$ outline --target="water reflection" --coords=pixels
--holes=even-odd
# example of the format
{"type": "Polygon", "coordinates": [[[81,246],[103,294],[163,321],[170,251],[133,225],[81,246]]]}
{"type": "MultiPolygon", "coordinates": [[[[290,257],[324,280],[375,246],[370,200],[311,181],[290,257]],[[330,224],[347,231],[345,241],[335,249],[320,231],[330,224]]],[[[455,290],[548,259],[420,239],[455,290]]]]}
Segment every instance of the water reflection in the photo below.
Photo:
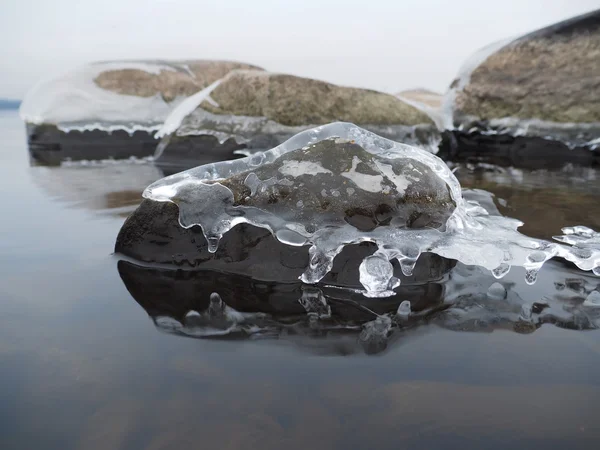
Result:
{"type": "Polygon", "coordinates": [[[548,240],[563,227],[579,224],[595,229],[600,229],[600,204],[597,200],[600,193],[600,173],[597,169],[569,166],[559,171],[539,170],[530,171],[512,168],[505,168],[483,164],[449,164],[455,169],[455,174],[464,188],[480,189],[492,193],[495,197],[495,204],[501,214],[519,219],[525,224],[519,231],[529,236],[548,240]]]}
{"type": "Polygon", "coordinates": [[[105,213],[114,216],[126,217],[140,204],[142,191],[151,183],[163,177],[162,172],[147,161],[131,160],[127,161],[105,161],[64,164],[60,166],[50,167],[33,165],[29,173],[32,181],[37,186],[51,199],[59,202],[68,207],[80,208],[105,213]]]}
{"type": "Polygon", "coordinates": [[[350,290],[324,286],[307,286],[299,282],[283,284],[260,282],[247,277],[206,270],[180,270],[141,266],[121,259],[118,263],[119,274],[130,294],[149,315],[158,329],[176,335],[197,338],[226,339],[282,339],[295,342],[304,348],[326,354],[379,353],[398,343],[417,330],[421,332],[433,327],[465,332],[492,332],[498,330],[508,330],[523,334],[532,333],[546,324],[573,330],[597,329],[600,322],[600,305],[592,301],[600,287],[598,278],[571,271],[565,264],[552,262],[545,274],[553,280],[540,289],[507,279],[500,283],[487,272],[477,267],[458,265],[439,282],[400,286],[395,296],[383,299],[370,299],[350,290]]]}

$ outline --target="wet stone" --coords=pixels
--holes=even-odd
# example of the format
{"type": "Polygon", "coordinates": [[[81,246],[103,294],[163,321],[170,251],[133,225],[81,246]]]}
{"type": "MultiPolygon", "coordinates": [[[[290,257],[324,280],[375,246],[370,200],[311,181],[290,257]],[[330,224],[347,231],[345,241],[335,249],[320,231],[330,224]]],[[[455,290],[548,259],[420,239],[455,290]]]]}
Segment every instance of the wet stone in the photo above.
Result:
{"type": "Polygon", "coordinates": [[[234,197],[233,205],[258,207],[276,213],[291,214],[291,219],[310,225],[315,214],[330,214],[362,231],[371,231],[377,227],[390,225],[411,228],[441,228],[455,208],[446,183],[422,163],[405,159],[387,160],[371,154],[355,142],[336,139],[327,139],[300,149],[287,153],[271,164],[241,173],[218,182],[232,191],[234,197]]]}

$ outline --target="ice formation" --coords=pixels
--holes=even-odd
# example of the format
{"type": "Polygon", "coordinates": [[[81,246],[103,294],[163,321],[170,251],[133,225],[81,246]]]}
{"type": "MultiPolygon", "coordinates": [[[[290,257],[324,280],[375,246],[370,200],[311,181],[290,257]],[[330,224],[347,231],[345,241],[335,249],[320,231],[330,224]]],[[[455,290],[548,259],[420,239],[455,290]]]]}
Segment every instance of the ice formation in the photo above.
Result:
{"type": "Polygon", "coordinates": [[[173,108],[177,106],[185,97],[179,97],[168,103],[159,93],[150,97],[119,94],[99,87],[94,81],[99,74],[106,71],[131,69],[143,71],[152,74],[157,74],[163,71],[186,71],[185,64],[138,62],[103,62],[85,66],[56,78],[40,82],[26,94],[20,109],[20,115],[25,122],[33,124],[56,124],[62,131],[96,129],[110,131],[122,129],[132,133],[137,130],[154,131],[159,129],[173,108]]]}
{"type": "Polygon", "coordinates": [[[176,334],[180,334],[195,337],[206,337],[225,336],[237,332],[251,334],[256,326],[264,316],[264,314],[256,313],[243,313],[235,310],[224,303],[217,292],[211,294],[208,308],[204,311],[200,312],[192,310],[186,314],[183,323],[169,316],[157,316],[154,320],[156,325],[166,331],[176,334]]]}
{"type": "MultiPolygon", "coordinates": [[[[246,223],[267,229],[282,243],[294,246],[309,245],[310,262],[300,279],[307,284],[317,284],[332,267],[334,258],[347,245],[368,241],[377,244],[378,250],[362,262],[360,269],[360,280],[366,295],[374,297],[391,295],[400,281],[393,276],[392,263],[397,260],[404,275],[410,276],[420,254],[429,252],[470,265],[480,266],[490,270],[496,278],[504,277],[512,266],[525,267],[527,283],[533,284],[542,265],[552,257],[560,257],[572,262],[581,269],[600,275],[600,234],[584,227],[565,228],[562,235],[555,238],[563,244],[529,238],[516,230],[523,223],[514,219],[491,215],[475,202],[468,202],[463,199],[459,183],[447,166],[435,156],[423,150],[388,140],[349,123],[334,123],[302,132],[272,150],[241,159],[205,165],[159,180],[145,190],[143,196],[154,201],[172,202],[178,205],[181,227],[201,226],[211,252],[215,252],[224,233],[238,224],[246,223]],[[292,167],[275,177],[261,180],[254,172],[274,163],[283,155],[296,150],[309,148],[320,141],[338,139],[346,140],[357,144],[374,157],[380,166],[391,166],[399,160],[408,168],[412,161],[419,165],[425,165],[447,188],[455,205],[444,226],[437,228],[411,228],[391,222],[371,229],[359,229],[338,216],[312,211],[302,214],[306,207],[301,205],[287,210],[269,204],[261,208],[235,203],[234,192],[224,185],[233,176],[247,174],[245,184],[250,190],[250,197],[284,186],[292,190],[299,188],[292,167]]],[[[383,184],[353,164],[354,173],[337,174],[349,183],[333,190],[342,193],[350,185],[355,195],[365,195],[376,186],[383,188],[383,184]]],[[[400,174],[379,169],[381,176],[386,175],[386,183],[394,183],[398,192],[406,185],[400,174]]]]}

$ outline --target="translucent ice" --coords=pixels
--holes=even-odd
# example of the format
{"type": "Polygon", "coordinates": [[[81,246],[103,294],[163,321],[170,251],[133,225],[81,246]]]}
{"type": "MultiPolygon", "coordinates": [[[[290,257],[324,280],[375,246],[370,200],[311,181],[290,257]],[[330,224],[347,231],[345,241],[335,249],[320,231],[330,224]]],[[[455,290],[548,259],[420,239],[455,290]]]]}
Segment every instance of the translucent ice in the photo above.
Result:
{"type": "Polygon", "coordinates": [[[397,260],[404,274],[409,277],[420,253],[429,252],[470,265],[485,267],[500,279],[513,266],[525,267],[527,283],[534,283],[541,266],[550,258],[560,257],[572,262],[581,269],[600,273],[600,234],[583,227],[565,228],[563,236],[556,237],[562,244],[530,238],[515,231],[523,224],[518,220],[490,214],[476,203],[463,201],[458,181],[442,161],[426,151],[388,140],[348,123],[334,123],[302,132],[272,150],[241,159],[205,165],[157,181],[144,191],[144,197],[156,201],[168,201],[178,205],[180,223],[184,228],[200,225],[212,251],[216,251],[222,235],[238,224],[246,223],[269,230],[275,238],[287,245],[309,245],[309,263],[301,278],[306,284],[318,283],[331,269],[335,257],[346,245],[370,242],[377,244],[378,251],[364,260],[360,267],[360,280],[368,296],[390,296],[399,281],[393,277],[392,261],[397,260]],[[372,203],[369,196],[391,200],[389,208],[367,214],[354,214],[353,204],[361,199],[366,208],[372,203]],[[305,167],[319,168],[310,175],[296,175],[300,155],[305,167]],[[333,152],[314,153],[318,145],[333,152]],[[416,186],[416,193],[409,198],[404,195],[416,186]],[[340,196],[329,195],[334,189],[340,196]],[[343,162],[342,154],[350,160],[343,162]],[[322,160],[313,160],[317,154],[322,160]]]}
{"type": "Polygon", "coordinates": [[[300,304],[304,307],[308,315],[315,318],[322,319],[331,318],[331,308],[327,303],[326,299],[321,290],[307,285],[303,290],[302,296],[299,300],[300,304]]]}
{"type": "Polygon", "coordinates": [[[400,319],[406,319],[410,316],[411,312],[411,302],[407,300],[404,300],[399,306],[396,313],[396,317],[400,319]]]}
{"type": "Polygon", "coordinates": [[[600,308],[600,292],[598,291],[592,291],[587,297],[583,304],[585,306],[589,307],[600,308]]]}
{"type": "Polygon", "coordinates": [[[376,353],[382,351],[387,345],[388,338],[392,328],[392,320],[387,316],[378,316],[375,320],[365,323],[359,336],[359,340],[367,353],[376,353]]]}
{"type": "Polygon", "coordinates": [[[165,63],[119,62],[105,62],[87,65],[56,78],[40,82],[27,93],[20,109],[20,115],[26,122],[34,124],[49,123],[58,125],[62,129],[105,129],[109,131],[117,129],[125,129],[131,131],[138,129],[149,130],[158,130],[169,113],[184,97],[177,99],[170,103],[166,102],[160,94],[149,97],[119,94],[99,87],[94,81],[100,73],[113,70],[137,70],[156,75],[162,71],[175,71],[179,69],[165,63]]]}
{"type": "Polygon", "coordinates": [[[183,323],[171,317],[165,316],[160,316],[155,318],[155,325],[167,332],[196,337],[204,337],[223,336],[238,332],[251,333],[256,321],[262,319],[265,315],[258,313],[241,313],[230,307],[223,302],[219,294],[215,292],[211,294],[208,307],[203,311],[200,312],[193,310],[188,311],[184,318],[183,323]]]}
{"type": "Polygon", "coordinates": [[[359,267],[360,281],[365,288],[365,295],[371,297],[385,297],[393,294],[392,289],[399,285],[399,280],[393,277],[393,267],[389,260],[382,255],[374,255],[365,258],[359,267]]]}
{"type": "Polygon", "coordinates": [[[507,296],[507,292],[503,285],[497,282],[495,282],[489,287],[487,292],[487,296],[492,299],[499,300],[505,299],[507,296]]]}

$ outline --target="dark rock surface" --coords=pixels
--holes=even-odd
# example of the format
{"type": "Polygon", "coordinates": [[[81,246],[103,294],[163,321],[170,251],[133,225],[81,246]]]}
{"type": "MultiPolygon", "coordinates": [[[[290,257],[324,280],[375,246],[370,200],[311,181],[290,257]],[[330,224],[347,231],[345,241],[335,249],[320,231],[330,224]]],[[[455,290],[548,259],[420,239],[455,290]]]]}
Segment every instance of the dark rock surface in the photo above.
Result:
{"type": "Polygon", "coordinates": [[[238,150],[242,150],[246,148],[246,144],[239,144],[232,138],[221,143],[215,136],[209,135],[189,136],[181,137],[173,135],[168,137],[159,144],[159,150],[160,154],[155,160],[155,164],[166,176],[201,165],[214,162],[242,158],[244,154],[234,153],[238,150]],[[160,147],[168,147],[168,151],[163,152],[160,147]]]}
{"type": "Polygon", "coordinates": [[[288,283],[277,283],[254,280],[248,277],[208,270],[179,270],[148,267],[121,260],[118,264],[119,274],[130,294],[151,317],[168,316],[182,322],[190,310],[203,311],[208,308],[211,294],[216,291],[226,304],[240,312],[272,314],[277,317],[306,316],[306,310],[299,301],[307,289],[322,294],[330,305],[332,315],[340,319],[358,321],[371,320],[375,317],[360,306],[364,306],[376,314],[395,313],[400,303],[406,300],[411,301],[412,312],[418,312],[440,306],[444,287],[437,283],[430,283],[402,286],[397,289],[397,295],[385,298],[371,299],[349,291],[324,287],[316,288],[303,286],[298,280],[288,283]]]}
{"type": "Polygon", "coordinates": [[[437,156],[447,161],[480,162],[529,169],[559,169],[568,164],[589,167],[600,166],[600,150],[593,150],[583,147],[571,148],[564,143],[539,137],[516,136],[497,134],[483,134],[479,132],[445,131],[437,156]]]}
{"type": "Polygon", "coordinates": [[[34,125],[28,124],[27,129],[28,148],[32,159],[39,164],[48,165],[59,165],[64,161],[116,159],[126,159],[131,157],[140,158],[148,157],[154,154],[158,141],[154,138],[153,133],[138,130],[131,134],[122,130],[114,131],[110,133],[101,130],[85,131],[73,131],[65,132],[52,125],[34,125]]]}
{"type": "MultiPolygon", "coordinates": [[[[185,269],[210,270],[247,276],[257,280],[284,283],[297,283],[309,262],[308,246],[296,247],[283,244],[274,238],[268,230],[245,224],[237,225],[223,236],[215,253],[210,253],[201,229],[198,225],[187,229],[180,226],[178,207],[173,203],[144,200],[138,209],[126,220],[117,237],[115,252],[145,263],[160,263],[185,269]]],[[[360,288],[358,268],[363,259],[376,250],[374,244],[365,243],[346,247],[334,260],[334,266],[320,283],[360,288]]],[[[453,267],[454,262],[429,253],[421,254],[411,277],[404,276],[398,264],[394,264],[394,275],[407,284],[436,280],[453,267]]]]}

